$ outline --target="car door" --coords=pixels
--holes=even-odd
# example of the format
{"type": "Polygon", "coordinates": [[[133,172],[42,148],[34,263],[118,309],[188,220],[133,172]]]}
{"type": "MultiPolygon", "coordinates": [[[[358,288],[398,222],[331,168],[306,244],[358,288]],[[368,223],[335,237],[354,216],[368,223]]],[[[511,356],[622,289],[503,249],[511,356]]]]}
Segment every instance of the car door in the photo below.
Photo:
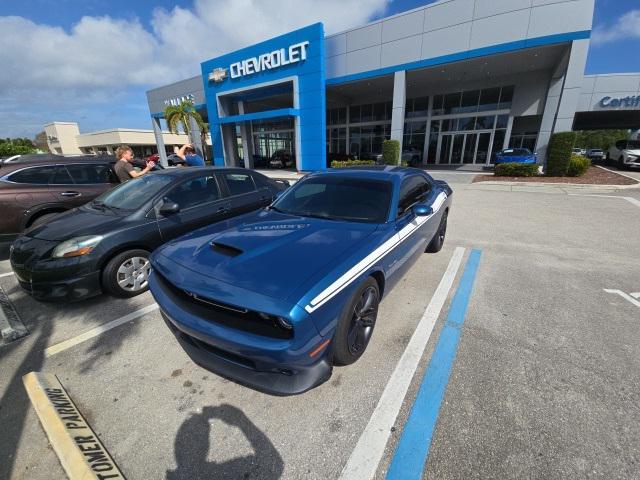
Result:
{"type": "Polygon", "coordinates": [[[60,202],[64,203],[70,207],[76,207],[84,204],[92,200],[96,197],[116,184],[115,179],[108,164],[94,163],[75,163],[71,164],[58,164],[55,174],[51,182],[51,190],[60,202]]]}
{"type": "Polygon", "coordinates": [[[425,246],[425,239],[430,239],[436,231],[437,224],[433,216],[429,218],[416,216],[413,212],[412,206],[425,201],[433,187],[424,175],[416,174],[405,178],[401,185],[395,227],[400,239],[400,244],[397,248],[394,269],[401,269],[410,258],[419,251],[423,250],[425,246]]]}
{"type": "Polygon", "coordinates": [[[159,230],[163,241],[167,241],[209,224],[228,218],[231,214],[229,199],[224,196],[218,180],[212,172],[187,179],[170,189],[156,205],[155,210],[159,230]],[[168,202],[178,203],[179,211],[174,213],[163,215],[160,212],[162,205],[168,202]]]}
{"type": "Polygon", "coordinates": [[[233,170],[235,171],[222,172],[218,173],[220,179],[225,187],[230,200],[231,214],[233,216],[256,210],[270,203],[272,198],[272,194],[269,188],[256,185],[253,176],[246,172],[233,170]]]}

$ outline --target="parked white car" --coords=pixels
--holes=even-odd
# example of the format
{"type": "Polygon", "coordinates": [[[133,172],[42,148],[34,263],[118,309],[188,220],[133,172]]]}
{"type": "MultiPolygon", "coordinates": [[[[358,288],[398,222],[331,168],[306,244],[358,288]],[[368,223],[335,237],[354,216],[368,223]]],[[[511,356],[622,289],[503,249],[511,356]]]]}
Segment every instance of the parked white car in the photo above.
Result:
{"type": "Polygon", "coordinates": [[[640,168],[640,140],[620,140],[610,147],[607,153],[607,161],[616,164],[620,168],[633,167],[640,168]]]}

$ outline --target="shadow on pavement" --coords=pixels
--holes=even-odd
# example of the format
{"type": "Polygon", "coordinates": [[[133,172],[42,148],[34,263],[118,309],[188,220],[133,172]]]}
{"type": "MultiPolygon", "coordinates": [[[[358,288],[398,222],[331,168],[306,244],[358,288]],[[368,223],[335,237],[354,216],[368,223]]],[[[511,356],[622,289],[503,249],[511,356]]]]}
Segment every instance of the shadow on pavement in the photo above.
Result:
{"type": "MultiPolygon", "coordinates": [[[[174,447],[177,466],[176,470],[167,472],[167,480],[193,479],[279,479],[284,471],[284,461],[267,436],[252,423],[240,409],[227,404],[214,407],[210,406],[204,407],[201,414],[195,414],[188,418],[179,428],[174,447]],[[211,446],[210,441],[210,422],[213,418],[220,420],[230,427],[238,428],[242,432],[253,448],[254,454],[219,463],[207,460],[211,446]]],[[[224,437],[217,440],[224,442],[224,437]]],[[[217,445],[213,445],[214,451],[217,445]]]]}
{"type": "Polygon", "coordinates": [[[0,261],[8,260],[9,258],[9,249],[12,242],[10,241],[0,241],[0,261]]]}

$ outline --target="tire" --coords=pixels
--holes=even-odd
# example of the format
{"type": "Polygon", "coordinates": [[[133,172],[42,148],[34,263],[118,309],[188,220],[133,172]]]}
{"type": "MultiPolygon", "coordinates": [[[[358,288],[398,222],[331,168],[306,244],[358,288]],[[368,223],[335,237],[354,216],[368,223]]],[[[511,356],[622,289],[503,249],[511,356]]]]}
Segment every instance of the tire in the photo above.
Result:
{"type": "Polygon", "coordinates": [[[53,212],[51,213],[46,213],[38,216],[30,223],[29,227],[33,227],[45,224],[52,220],[55,216],[56,216],[63,212],[53,212]]]}
{"type": "Polygon", "coordinates": [[[617,163],[617,169],[620,170],[624,170],[625,168],[624,160],[623,156],[620,156],[617,163]]]}
{"type": "Polygon", "coordinates": [[[442,217],[437,231],[427,247],[425,251],[429,253],[436,253],[440,251],[443,247],[446,235],[448,212],[449,211],[445,211],[442,217]]]}
{"type": "Polygon", "coordinates": [[[373,277],[367,277],[356,290],[340,316],[334,337],[333,348],[333,363],[337,365],[350,365],[359,359],[365,351],[373,333],[377,316],[380,297],[378,283],[373,277]]]}
{"type": "Polygon", "coordinates": [[[148,290],[148,279],[150,267],[149,258],[149,252],[141,249],[135,249],[120,253],[111,259],[104,268],[102,272],[102,284],[105,291],[115,296],[122,298],[129,298],[140,294],[148,290]]]}

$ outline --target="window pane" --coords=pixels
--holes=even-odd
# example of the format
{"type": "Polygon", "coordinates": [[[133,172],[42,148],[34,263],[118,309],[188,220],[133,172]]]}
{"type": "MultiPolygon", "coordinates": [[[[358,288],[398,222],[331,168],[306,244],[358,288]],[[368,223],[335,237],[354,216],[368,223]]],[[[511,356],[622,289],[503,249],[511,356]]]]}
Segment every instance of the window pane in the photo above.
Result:
{"type": "Polygon", "coordinates": [[[361,108],[361,122],[368,122],[373,121],[373,106],[372,104],[368,104],[366,105],[362,105],[361,108]]]}
{"type": "Polygon", "coordinates": [[[57,166],[55,174],[53,179],[50,184],[65,185],[74,184],[73,180],[67,170],[64,166],[57,166]]]}
{"type": "Polygon", "coordinates": [[[494,137],[493,145],[492,149],[491,158],[492,158],[491,163],[494,163],[495,158],[496,154],[502,150],[505,136],[505,130],[496,130],[494,137]]]}
{"type": "MultiPolygon", "coordinates": [[[[166,198],[169,200],[179,204],[181,210],[183,210],[196,206],[205,204],[216,200],[220,198],[218,187],[214,177],[210,175],[205,177],[200,177],[184,182],[171,191],[166,198]]],[[[250,178],[251,185],[253,185],[253,181],[250,178]]],[[[242,177],[249,177],[243,174],[242,177]]]]}
{"type": "Polygon", "coordinates": [[[39,167],[29,168],[15,173],[9,177],[10,181],[18,183],[37,184],[48,184],[51,177],[54,172],[55,168],[54,166],[46,166],[44,167],[39,167]]]}
{"type": "Polygon", "coordinates": [[[255,190],[255,186],[253,181],[250,175],[246,174],[238,173],[225,173],[224,176],[230,192],[230,195],[238,195],[250,192],[255,190]]]}
{"type": "Polygon", "coordinates": [[[475,117],[464,117],[466,118],[462,118],[458,119],[458,130],[471,130],[474,128],[475,124],[475,117]]]}
{"type": "Polygon", "coordinates": [[[360,106],[351,106],[350,109],[349,113],[350,117],[349,119],[350,123],[358,123],[362,120],[359,119],[361,118],[360,114],[361,110],[360,106]]]}
{"type": "Polygon", "coordinates": [[[414,117],[422,117],[427,116],[428,112],[428,97],[422,97],[414,100],[414,117]]]}
{"type": "Polygon", "coordinates": [[[499,108],[502,109],[510,108],[512,102],[514,90],[514,86],[507,86],[502,88],[499,108]]]}
{"type": "Polygon", "coordinates": [[[491,116],[483,116],[477,117],[476,123],[476,127],[475,128],[479,130],[484,129],[493,129],[495,116],[493,115],[489,115],[491,116]]]}
{"type": "Polygon", "coordinates": [[[435,97],[434,95],[433,109],[432,114],[435,115],[439,115],[444,114],[443,101],[443,96],[441,95],[436,95],[435,97]]]}
{"type": "Polygon", "coordinates": [[[385,104],[386,120],[391,120],[392,118],[392,111],[393,107],[392,106],[392,102],[386,102],[385,104]]]}
{"type": "Polygon", "coordinates": [[[479,100],[480,90],[473,90],[475,91],[463,92],[462,97],[462,102],[460,112],[476,112],[479,100]]]}
{"type": "Polygon", "coordinates": [[[385,120],[385,103],[377,103],[375,104],[374,105],[374,120],[377,121],[381,121],[385,120]]]}
{"type": "Polygon", "coordinates": [[[480,103],[479,110],[482,111],[497,110],[498,106],[500,92],[500,88],[491,88],[482,90],[480,96],[480,103]]]}
{"type": "Polygon", "coordinates": [[[70,164],[65,166],[76,184],[101,184],[110,183],[109,167],[105,165],[75,164],[70,164]]]}
{"type": "Polygon", "coordinates": [[[507,127],[508,120],[509,116],[507,115],[498,115],[497,118],[496,125],[496,129],[505,128],[507,127]]]}
{"type": "Polygon", "coordinates": [[[453,113],[457,113],[459,109],[460,105],[461,97],[461,93],[457,91],[457,93],[445,95],[444,100],[444,106],[445,114],[453,113]]]}
{"type": "Polygon", "coordinates": [[[335,113],[334,116],[334,123],[341,124],[345,124],[346,122],[346,107],[341,107],[337,109],[336,108],[337,118],[337,123],[335,120],[335,113]]]}

